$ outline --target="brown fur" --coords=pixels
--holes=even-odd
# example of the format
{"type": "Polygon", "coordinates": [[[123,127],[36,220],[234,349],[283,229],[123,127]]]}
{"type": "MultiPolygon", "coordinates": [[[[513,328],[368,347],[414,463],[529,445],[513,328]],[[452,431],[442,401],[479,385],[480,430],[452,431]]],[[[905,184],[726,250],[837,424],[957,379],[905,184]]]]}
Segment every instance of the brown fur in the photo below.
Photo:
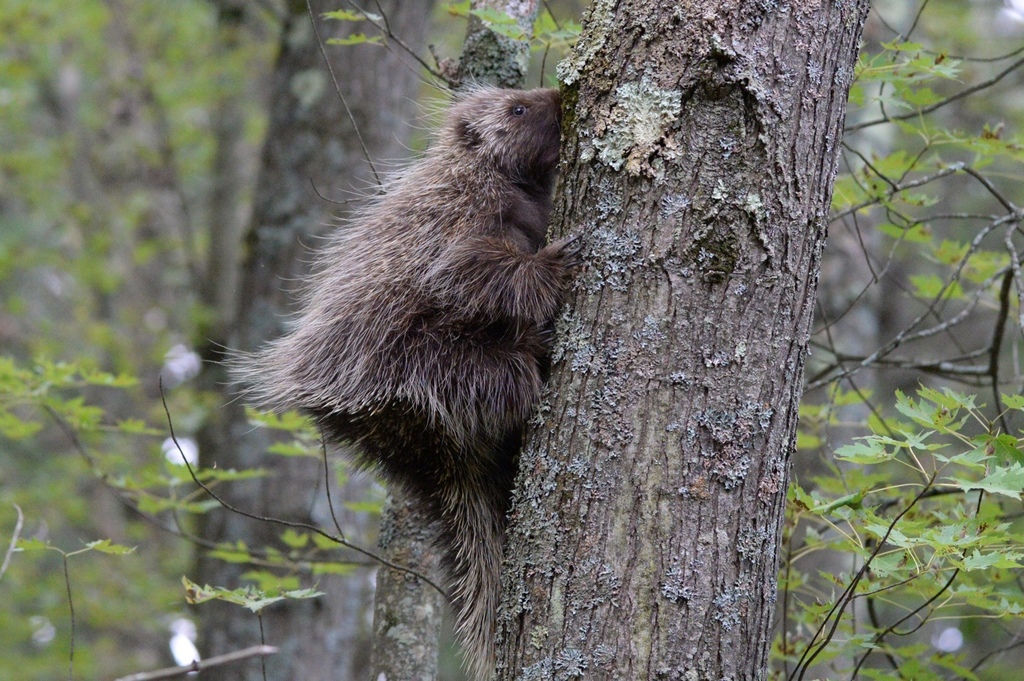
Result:
{"type": "Polygon", "coordinates": [[[505,524],[522,428],[535,406],[543,378],[552,319],[562,299],[569,262],[566,242],[544,245],[559,147],[560,102],[556,90],[527,91],[480,89],[455,103],[430,153],[387,188],[384,196],[339,231],[321,257],[302,313],[293,331],[237,365],[236,374],[254,401],[276,408],[300,407],[313,414],[331,439],[356,444],[361,462],[410,492],[437,525],[458,628],[472,676],[488,679],[494,667],[494,619],[500,593],[499,579],[505,524]]]}

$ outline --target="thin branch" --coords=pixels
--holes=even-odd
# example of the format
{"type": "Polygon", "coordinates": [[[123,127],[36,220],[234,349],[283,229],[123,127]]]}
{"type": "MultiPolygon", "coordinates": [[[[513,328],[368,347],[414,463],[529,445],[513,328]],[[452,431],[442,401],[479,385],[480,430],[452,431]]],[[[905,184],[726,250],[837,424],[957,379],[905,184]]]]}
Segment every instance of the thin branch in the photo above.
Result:
{"type": "Polygon", "coordinates": [[[331,199],[322,194],[317,187],[313,179],[310,177],[310,183],[314,192],[320,199],[324,201],[335,205],[344,206],[350,203],[352,200],[348,199],[341,201],[331,199]]]}
{"type": "Polygon", "coordinates": [[[969,166],[965,165],[963,169],[965,173],[971,176],[984,186],[995,199],[1005,208],[1007,212],[1015,215],[1020,216],[1021,211],[990,183],[989,179],[969,166]]]}
{"type": "Polygon", "coordinates": [[[805,389],[813,389],[859,371],[890,353],[902,344],[936,335],[964,321],[978,304],[988,285],[1004,275],[1007,268],[1002,269],[982,284],[964,309],[952,317],[932,327],[915,332],[914,330],[928,317],[937,314],[937,310],[946,303],[946,294],[953,282],[958,281],[972,254],[977,251],[985,237],[1002,224],[1019,222],[1020,218],[1017,214],[1010,214],[1002,217],[981,229],[969,245],[967,251],[949,280],[936,295],[924,312],[919,315],[905,328],[886,344],[878,349],[855,366],[830,376],[825,372],[820,374],[821,378],[809,382],[805,389]]]}
{"type": "MultiPolygon", "coordinates": [[[[170,512],[175,525],[169,526],[159,521],[156,515],[141,510],[135,503],[135,499],[122,488],[110,482],[109,478],[99,469],[91,455],[69,425],[52,408],[43,406],[44,409],[69,439],[73,447],[90,467],[96,479],[114,494],[126,510],[157,529],[184,540],[200,548],[213,551],[222,549],[223,545],[203,538],[186,531],[182,526],[175,511],[170,512]]],[[[280,561],[283,557],[278,551],[274,555],[276,561],[269,560],[270,552],[262,549],[249,548],[246,564],[259,567],[282,568],[280,561]]],[[[339,561],[297,560],[286,564],[289,569],[311,573],[319,565],[335,564],[339,561]]],[[[375,566],[379,562],[371,557],[366,561],[346,560],[346,564],[365,567],[375,566]]]]}
{"type": "MultiPolygon", "coordinates": [[[[987,376],[990,368],[986,365],[973,365],[961,366],[955,363],[990,355],[990,348],[986,347],[963,354],[957,357],[941,360],[894,358],[878,358],[872,363],[877,366],[887,366],[901,369],[921,371],[940,375],[959,376],[987,376]]],[[[849,354],[836,350],[832,344],[813,341],[809,344],[814,348],[826,351],[833,355],[837,363],[848,362],[863,362],[866,356],[849,354]]],[[[824,327],[823,331],[830,334],[830,330],[824,327]]]]}
{"type": "Polygon", "coordinates": [[[813,662],[831,641],[838,627],[847,606],[853,599],[855,588],[866,573],[875,557],[877,556],[902,517],[912,509],[931,487],[934,480],[935,473],[929,481],[907,506],[896,515],[860,569],[850,582],[840,597],[832,606],[821,624],[812,637],[800,658],[794,671],[788,678],[791,681],[795,678],[801,681],[813,662]],[[815,642],[822,633],[831,619],[833,623],[818,646],[814,647],[815,642]]]}
{"type": "Polygon", "coordinates": [[[999,308],[998,315],[993,333],[989,366],[987,372],[991,379],[991,385],[993,393],[995,409],[1004,433],[1010,433],[999,388],[999,360],[1010,303],[1009,298],[1014,279],[1014,273],[1012,267],[1006,269],[999,295],[999,308]]]}
{"type": "MultiPolygon", "coordinates": [[[[256,611],[256,614],[259,626],[260,634],[260,641],[261,645],[266,645],[265,635],[262,617],[262,609],[256,611]]],[[[266,656],[260,656],[260,661],[263,681],[267,681],[266,670],[266,656]]]]}
{"type": "MultiPolygon", "coordinates": [[[[945,168],[941,169],[932,175],[927,176],[903,183],[899,183],[887,196],[887,199],[891,198],[897,193],[909,189],[919,187],[957,172],[963,169],[966,164],[962,162],[957,162],[945,168]]],[[[875,204],[882,199],[875,198],[850,207],[833,215],[829,221],[830,223],[875,204]]]]}
{"type": "Polygon", "coordinates": [[[335,512],[333,501],[331,497],[331,480],[325,436],[321,428],[320,435],[320,440],[324,470],[324,478],[327,504],[330,514],[338,535],[344,539],[345,536],[335,512]]]}
{"type": "Polygon", "coordinates": [[[67,553],[61,552],[66,590],[70,616],[70,636],[68,677],[69,681],[73,681],[73,662],[76,632],[75,616],[74,612],[67,553]]]}
{"type": "MultiPolygon", "coordinates": [[[[918,629],[927,621],[928,617],[923,618],[921,622],[913,630],[902,633],[896,631],[898,626],[914,616],[934,602],[951,587],[960,572],[960,568],[955,568],[953,573],[943,586],[934,594],[912,611],[876,635],[872,642],[872,648],[880,644],[888,634],[907,635],[918,629]]],[[[859,671],[873,650],[869,649],[860,658],[850,677],[852,681],[856,679],[859,671]]]]}
{"type": "MultiPolygon", "coordinates": [[[[967,62],[992,63],[1006,60],[1014,57],[1024,52],[1024,46],[1007,53],[993,57],[977,57],[962,55],[947,54],[946,57],[955,60],[967,62]]],[[[927,52],[930,54],[939,54],[929,51],[927,52]]]]}
{"type": "Polygon", "coordinates": [[[905,34],[906,39],[909,40],[917,26],[923,14],[929,3],[929,0],[923,0],[914,18],[910,27],[905,34]]]}
{"type": "Polygon", "coordinates": [[[202,670],[247,659],[258,656],[263,657],[278,653],[278,648],[266,645],[259,645],[241,650],[216,656],[200,661],[194,661],[188,665],[160,669],[148,672],[142,672],[118,678],[114,681],[158,681],[180,677],[192,673],[197,673],[202,670]]]}
{"type": "Polygon", "coordinates": [[[375,5],[380,15],[383,26],[379,25],[365,10],[349,0],[347,4],[355,11],[362,14],[363,18],[371,24],[387,38],[388,43],[393,42],[425,69],[432,76],[447,85],[452,85],[443,74],[436,70],[414,50],[392,31],[385,12],[379,2],[375,0],[375,5]]]}
{"type": "Polygon", "coordinates": [[[790,594],[790,579],[793,560],[793,538],[796,528],[796,521],[789,531],[789,535],[786,539],[785,570],[783,582],[784,586],[782,600],[782,644],[783,676],[788,678],[789,672],[788,666],[789,636],[789,618],[790,610],[789,606],[790,594]]]}
{"type": "MultiPolygon", "coordinates": [[[[881,628],[876,606],[876,599],[869,597],[866,599],[868,615],[872,625],[876,630],[881,628]]],[[[901,679],[904,678],[899,669],[899,663],[889,650],[884,650],[883,655],[889,663],[893,670],[901,679]]],[[[869,650],[861,657],[861,661],[865,660],[874,650],[869,650]]],[[[855,680],[857,671],[859,671],[861,665],[859,662],[851,678],[855,680]]]]}
{"type": "Polygon", "coordinates": [[[860,123],[845,128],[844,132],[848,133],[885,123],[900,121],[915,118],[929,114],[951,103],[999,83],[1003,78],[1024,65],[1024,58],[1018,60],[992,78],[962,90],[947,98],[928,106],[907,113],[894,116],[889,116],[860,123]]]}
{"type": "Polygon", "coordinates": [[[1010,643],[1000,648],[990,651],[984,655],[971,667],[971,671],[976,671],[991,658],[995,656],[1022,646],[1024,643],[1024,635],[1013,637],[1015,638],[1010,643]]]}
{"type": "MultiPolygon", "coordinates": [[[[1006,60],[1016,56],[1024,51],[1024,46],[1007,53],[993,57],[978,57],[962,55],[949,54],[942,52],[936,52],[932,50],[922,49],[922,53],[933,55],[937,55],[942,54],[947,58],[959,61],[986,63],[992,63],[1006,60]]],[[[881,14],[876,12],[874,16],[877,20],[897,38],[902,38],[902,34],[889,24],[881,14]]]]}
{"type": "Polygon", "coordinates": [[[332,65],[324,47],[311,5],[310,0],[306,0],[307,9],[312,27],[318,46],[331,77],[339,98],[353,127],[354,133],[359,143],[365,158],[379,187],[383,183],[369,153],[353,114],[342,92],[332,65]]]}
{"type": "MultiPolygon", "coordinates": [[[[1004,241],[1007,250],[1010,254],[1010,267],[1013,273],[1018,303],[1019,311],[1024,303],[1024,276],[1022,276],[1020,257],[1014,245],[1012,236],[1015,229],[1011,229],[1007,231],[1004,241]]],[[[1018,330],[1024,330],[1024,311],[1020,311],[1018,318],[1018,330]]]]}
{"type": "Polygon", "coordinates": [[[2,565],[0,565],[0,581],[2,579],[9,566],[13,553],[16,547],[22,531],[24,522],[24,515],[22,510],[18,504],[14,503],[13,506],[16,511],[18,518],[15,525],[8,548],[5,555],[2,565]]]}

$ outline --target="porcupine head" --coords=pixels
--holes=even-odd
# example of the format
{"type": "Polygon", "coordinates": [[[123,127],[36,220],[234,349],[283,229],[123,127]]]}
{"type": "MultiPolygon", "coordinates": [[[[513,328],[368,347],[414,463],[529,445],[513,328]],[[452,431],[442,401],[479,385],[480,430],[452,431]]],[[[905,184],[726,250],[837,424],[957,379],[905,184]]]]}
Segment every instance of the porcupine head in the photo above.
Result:
{"type": "Polygon", "coordinates": [[[472,678],[489,679],[494,666],[494,621],[500,593],[499,575],[507,509],[522,430],[539,397],[552,321],[562,298],[571,258],[564,242],[544,245],[559,149],[560,99],[555,89],[523,91],[480,88],[458,98],[427,155],[389,183],[383,195],[337,230],[319,257],[292,331],[233,368],[252,401],[275,408],[300,408],[313,416],[329,439],[354,445],[358,461],[407,491],[436,528],[460,640],[472,678]]]}

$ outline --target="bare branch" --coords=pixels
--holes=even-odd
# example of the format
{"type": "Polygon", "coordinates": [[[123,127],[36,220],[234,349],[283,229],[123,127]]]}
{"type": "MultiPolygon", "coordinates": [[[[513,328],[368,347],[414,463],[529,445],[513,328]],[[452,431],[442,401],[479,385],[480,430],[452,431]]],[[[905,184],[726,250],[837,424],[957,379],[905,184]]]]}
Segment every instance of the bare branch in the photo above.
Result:
{"type": "Polygon", "coordinates": [[[184,676],[191,673],[255,657],[263,657],[278,653],[278,648],[267,645],[260,645],[213,657],[200,661],[194,661],[188,665],[160,669],[148,672],[142,672],[118,678],[114,681],[159,681],[163,679],[170,679],[184,676]]]}
{"type": "Polygon", "coordinates": [[[309,0],[305,0],[313,32],[339,98],[353,127],[354,133],[361,147],[364,156],[379,187],[383,184],[380,176],[373,162],[368,149],[362,136],[353,114],[342,92],[330,60],[327,55],[311,5],[309,0]]]}
{"type": "Polygon", "coordinates": [[[16,547],[22,531],[24,522],[24,515],[22,510],[18,504],[12,504],[16,511],[18,518],[15,525],[2,565],[0,565],[0,580],[8,569],[14,551],[16,547]]]}

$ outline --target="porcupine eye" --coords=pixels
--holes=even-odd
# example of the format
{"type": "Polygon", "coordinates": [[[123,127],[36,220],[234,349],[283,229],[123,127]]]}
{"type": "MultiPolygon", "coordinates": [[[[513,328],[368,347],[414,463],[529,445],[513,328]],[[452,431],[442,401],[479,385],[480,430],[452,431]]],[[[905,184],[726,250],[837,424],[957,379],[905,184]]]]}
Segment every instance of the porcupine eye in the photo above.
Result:
{"type": "Polygon", "coordinates": [[[513,116],[521,116],[525,114],[527,110],[525,106],[521,105],[516,105],[511,109],[513,116]]]}

